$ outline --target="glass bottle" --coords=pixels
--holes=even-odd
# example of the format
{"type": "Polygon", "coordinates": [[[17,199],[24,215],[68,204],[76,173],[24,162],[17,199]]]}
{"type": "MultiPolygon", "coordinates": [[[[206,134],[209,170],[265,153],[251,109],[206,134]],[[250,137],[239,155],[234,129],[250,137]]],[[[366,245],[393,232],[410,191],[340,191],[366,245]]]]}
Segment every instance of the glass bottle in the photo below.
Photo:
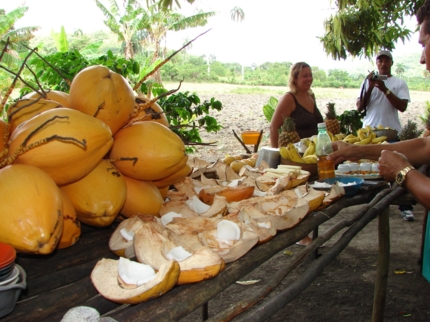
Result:
{"type": "Polygon", "coordinates": [[[327,155],[333,152],[331,139],[327,132],[325,123],[318,123],[318,134],[316,146],[316,154],[318,158],[317,164],[318,172],[318,179],[335,178],[335,172],[334,161],[326,159],[327,155]]]}

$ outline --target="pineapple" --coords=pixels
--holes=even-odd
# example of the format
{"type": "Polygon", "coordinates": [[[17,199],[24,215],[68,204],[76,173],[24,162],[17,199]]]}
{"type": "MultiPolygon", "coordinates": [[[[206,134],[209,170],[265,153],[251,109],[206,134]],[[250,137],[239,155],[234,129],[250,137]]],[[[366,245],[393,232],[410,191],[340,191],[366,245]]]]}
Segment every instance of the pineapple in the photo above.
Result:
{"type": "Polygon", "coordinates": [[[295,128],[295,124],[294,120],[290,117],[286,117],[281,128],[282,131],[279,136],[278,143],[278,147],[285,147],[290,143],[295,143],[300,141],[300,138],[295,128]]]}
{"type": "Polygon", "coordinates": [[[421,116],[420,117],[421,121],[424,123],[425,129],[423,136],[424,137],[430,136],[430,101],[426,101],[426,107],[423,115],[421,116]]]}
{"type": "Polygon", "coordinates": [[[409,119],[406,125],[402,127],[402,130],[400,134],[399,135],[399,140],[404,141],[402,140],[407,140],[419,137],[421,135],[422,131],[417,129],[417,123],[409,119]]]}
{"type": "Polygon", "coordinates": [[[330,102],[326,105],[327,107],[326,117],[324,121],[326,125],[327,131],[331,132],[333,135],[341,133],[340,132],[340,122],[338,121],[336,112],[335,107],[335,103],[330,103],[330,102]]]}

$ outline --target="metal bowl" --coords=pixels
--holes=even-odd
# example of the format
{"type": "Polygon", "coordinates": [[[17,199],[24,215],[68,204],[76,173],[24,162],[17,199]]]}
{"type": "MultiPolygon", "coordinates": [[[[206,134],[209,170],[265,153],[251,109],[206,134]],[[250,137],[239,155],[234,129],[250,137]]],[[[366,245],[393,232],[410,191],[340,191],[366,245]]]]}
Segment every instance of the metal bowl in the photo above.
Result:
{"type": "Polygon", "coordinates": [[[17,282],[11,284],[0,286],[0,318],[5,316],[12,312],[20,295],[21,291],[25,289],[27,286],[26,278],[26,274],[23,268],[19,265],[15,264],[19,271],[19,278],[17,282]]]}
{"type": "Polygon", "coordinates": [[[386,141],[390,142],[393,141],[397,141],[397,134],[398,136],[397,130],[391,129],[376,129],[372,131],[375,133],[377,137],[385,136],[387,137],[386,141]]]}

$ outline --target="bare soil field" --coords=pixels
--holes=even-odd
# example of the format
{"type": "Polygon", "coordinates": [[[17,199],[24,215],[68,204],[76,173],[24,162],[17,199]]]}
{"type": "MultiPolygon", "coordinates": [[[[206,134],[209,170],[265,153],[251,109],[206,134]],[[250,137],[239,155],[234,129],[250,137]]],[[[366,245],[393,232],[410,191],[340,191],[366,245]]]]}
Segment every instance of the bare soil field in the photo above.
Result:
{"type": "MultiPolygon", "coordinates": [[[[255,87],[226,84],[186,84],[181,85],[181,91],[196,92],[202,100],[208,100],[213,97],[222,102],[223,108],[221,112],[215,111],[211,113],[224,128],[217,133],[211,133],[201,132],[201,138],[205,143],[213,142],[214,146],[206,147],[199,147],[196,156],[204,156],[206,160],[214,161],[218,158],[228,154],[244,154],[245,150],[233,134],[233,129],[239,136],[242,131],[248,130],[263,131],[264,135],[260,146],[270,146],[268,139],[269,123],[263,113],[262,107],[269,102],[269,97],[273,96],[278,99],[287,91],[287,87],[255,87]],[[256,92],[251,94],[236,94],[241,92],[256,92]]],[[[346,110],[355,109],[355,104],[359,89],[335,89],[313,88],[316,96],[318,108],[324,116],[327,102],[334,102],[338,115],[342,114],[346,110]]],[[[425,102],[430,99],[430,93],[426,92],[410,91],[411,100],[406,111],[399,114],[402,125],[409,119],[415,120],[421,129],[425,127],[419,118],[426,106],[425,102]]],[[[165,84],[167,89],[176,88],[178,84],[165,84]]]]}
{"type": "MultiPolygon", "coordinates": [[[[307,289],[270,319],[272,322],[283,321],[310,321],[314,322],[359,321],[367,321],[371,319],[378,250],[377,229],[377,219],[367,225],[351,242],[343,252],[333,260],[307,289]]],[[[391,243],[387,293],[384,318],[385,321],[430,321],[430,284],[421,274],[419,263],[424,213],[423,207],[419,205],[414,206],[415,221],[407,222],[402,219],[396,206],[392,205],[390,209],[390,239],[391,243]],[[395,274],[402,270],[404,274],[395,274]]],[[[216,134],[200,133],[204,142],[217,142],[213,147],[199,147],[199,151],[194,155],[208,161],[214,161],[227,155],[243,154],[245,151],[233,134],[233,130],[238,134],[244,130],[263,130],[265,135],[261,146],[267,145],[268,123],[263,114],[262,107],[271,96],[280,97],[287,88],[259,87],[258,94],[235,94],[241,86],[229,85],[183,84],[181,91],[195,92],[203,99],[214,97],[222,102],[224,107],[222,111],[213,114],[225,128],[216,134]]],[[[358,90],[342,89],[315,89],[318,108],[324,113],[327,102],[335,102],[338,114],[345,110],[354,108],[358,90]]],[[[246,276],[243,280],[256,280],[260,279],[262,283],[287,264],[292,255],[300,251],[302,246],[295,245],[288,247],[286,254],[281,252],[246,276]]],[[[258,283],[254,285],[242,285],[234,284],[209,302],[209,316],[213,316],[258,287],[258,283]]],[[[425,106],[425,101],[430,98],[430,93],[416,92],[411,91],[411,102],[406,112],[401,115],[402,124],[411,118],[422,126],[418,118],[425,106]]],[[[315,261],[310,257],[284,280],[281,285],[267,298],[274,296],[301,276],[315,261]]],[[[321,234],[336,222],[358,211],[360,205],[343,209],[337,216],[321,226],[319,230],[321,234]]],[[[318,251],[323,255],[345,231],[340,231],[318,251]]],[[[180,322],[197,321],[202,320],[198,309],[180,322]]],[[[172,83],[171,89],[178,86],[172,83]]]]}

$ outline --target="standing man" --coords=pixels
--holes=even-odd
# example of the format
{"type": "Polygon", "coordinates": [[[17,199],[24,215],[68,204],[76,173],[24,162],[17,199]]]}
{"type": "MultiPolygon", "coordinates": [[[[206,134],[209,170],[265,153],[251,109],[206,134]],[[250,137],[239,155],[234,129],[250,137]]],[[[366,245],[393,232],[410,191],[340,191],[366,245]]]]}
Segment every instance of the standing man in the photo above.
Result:
{"type": "MultiPolygon", "coordinates": [[[[365,116],[363,120],[363,127],[369,125],[374,128],[380,125],[394,129],[400,134],[401,130],[401,126],[399,118],[398,111],[403,112],[407,109],[408,102],[410,101],[409,90],[405,81],[396,77],[391,74],[391,69],[393,65],[393,58],[391,52],[384,50],[380,50],[376,56],[376,64],[379,76],[373,71],[368,75],[366,79],[362,84],[360,90],[360,95],[356,103],[358,111],[365,111],[365,116]]],[[[415,219],[413,213],[413,207],[409,205],[405,206],[398,206],[404,220],[411,221],[415,219]]]]}

